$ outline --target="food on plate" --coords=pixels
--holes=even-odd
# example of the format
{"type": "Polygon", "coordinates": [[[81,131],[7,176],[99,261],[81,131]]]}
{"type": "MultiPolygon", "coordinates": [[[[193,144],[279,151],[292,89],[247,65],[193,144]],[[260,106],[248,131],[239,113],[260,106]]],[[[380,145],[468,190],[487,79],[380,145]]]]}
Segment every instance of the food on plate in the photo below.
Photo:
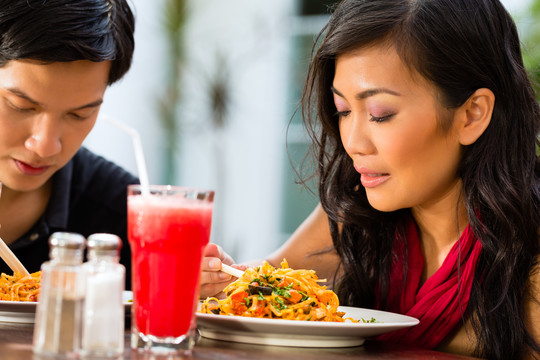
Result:
{"type": "MultiPolygon", "coordinates": [[[[205,300],[201,303],[200,313],[251,317],[313,321],[342,322],[346,321],[358,322],[358,320],[343,317],[345,313],[338,311],[339,301],[336,293],[317,283],[326,280],[319,280],[314,270],[294,270],[289,268],[285,258],[281,264],[281,268],[275,268],[266,262],[257,267],[247,269],[241,277],[227,286],[224,290],[227,298],[219,299],[212,297],[205,300]]],[[[371,320],[367,321],[359,320],[363,322],[372,322],[371,320]]]]}
{"type": "Polygon", "coordinates": [[[3,272],[0,276],[0,300],[17,301],[23,301],[36,302],[39,298],[40,280],[41,272],[39,271],[25,276],[18,272],[15,272],[13,276],[8,275],[3,272]]]}

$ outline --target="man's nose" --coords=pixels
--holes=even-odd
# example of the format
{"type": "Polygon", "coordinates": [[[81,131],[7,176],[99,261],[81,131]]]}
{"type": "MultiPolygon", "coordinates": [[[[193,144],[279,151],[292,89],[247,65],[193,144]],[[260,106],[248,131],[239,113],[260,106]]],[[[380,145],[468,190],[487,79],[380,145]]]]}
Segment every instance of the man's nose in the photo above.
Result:
{"type": "Polygon", "coordinates": [[[58,154],[61,150],[61,127],[60,120],[50,115],[45,114],[36,119],[30,135],[25,142],[25,147],[29,150],[35,153],[40,157],[45,158],[58,154]]]}

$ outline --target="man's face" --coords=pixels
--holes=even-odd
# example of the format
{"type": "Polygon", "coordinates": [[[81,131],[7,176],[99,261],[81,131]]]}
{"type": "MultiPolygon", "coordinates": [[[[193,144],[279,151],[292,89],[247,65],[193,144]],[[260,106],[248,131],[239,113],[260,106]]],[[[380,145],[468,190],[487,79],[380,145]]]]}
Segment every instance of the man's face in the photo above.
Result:
{"type": "Polygon", "coordinates": [[[5,66],[0,68],[0,181],[6,187],[15,191],[34,191],[43,186],[55,172],[64,166],[76,153],[84,140],[94,126],[107,85],[110,66],[110,61],[98,62],[82,61],[46,63],[28,60],[9,61],[5,66]]]}

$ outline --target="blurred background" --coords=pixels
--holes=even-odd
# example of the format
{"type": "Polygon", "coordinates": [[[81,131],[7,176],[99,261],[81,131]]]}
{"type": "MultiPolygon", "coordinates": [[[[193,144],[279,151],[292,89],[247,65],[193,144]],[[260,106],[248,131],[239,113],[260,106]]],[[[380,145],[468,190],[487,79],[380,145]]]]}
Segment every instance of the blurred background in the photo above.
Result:
{"type": "MultiPolygon", "coordinates": [[[[131,70],[123,79],[108,90],[101,113],[131,126],[140,132],[151,184],[182,185],[216,190],[212,235],[212,241],[221,245],[239,262],[262,257],[280,246],[318,203],[316,193],[299,184],[296,170],[308,149],[309,141],[304,133],[299,115],[295,113],[299,100],[314,38],[328,19],[330,0],[131,0],[136,16],[135,53],[131,70]]],[[[539,80],[540,48],[540,0],[502,0],[516,20],[522,37],[526,64],[539,80]]],[[[137,174],[137,170],[131,138],[100,118],[84,146],[137,174]]]]}

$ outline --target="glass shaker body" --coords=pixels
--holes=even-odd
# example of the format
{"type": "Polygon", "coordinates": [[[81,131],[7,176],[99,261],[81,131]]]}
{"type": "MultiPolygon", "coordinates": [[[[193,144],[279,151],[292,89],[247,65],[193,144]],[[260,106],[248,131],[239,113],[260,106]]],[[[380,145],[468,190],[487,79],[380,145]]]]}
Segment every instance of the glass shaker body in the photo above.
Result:
{"type": "Polygon", "coordinates": [[[125,311],[122,296],[125,278],[125,267],[119,263],[119,252],[122,242],[118,236],[111,234],[93,234],[88,239],[88,261],[83,265],[86,275],[86,296],[83,313],[82,350],[82,355],[102,358],[109,357],[117,357],[123,353],[124,347],[124,323],[125,311]]]}
{"type": "Polygon", "coordinates": [[[50,251],[50,260],[42,264],[41,271],[41,282],[39,300],[36,311],[33,345],[34,353],[42,355],[69,358],[77,358],[80,347],[80,342],[82,311],[85,289],[85,275],[82,268],[82,262],[85,240],[83,236],[75,233],[53,233],[49,239],[50,251]]]}

